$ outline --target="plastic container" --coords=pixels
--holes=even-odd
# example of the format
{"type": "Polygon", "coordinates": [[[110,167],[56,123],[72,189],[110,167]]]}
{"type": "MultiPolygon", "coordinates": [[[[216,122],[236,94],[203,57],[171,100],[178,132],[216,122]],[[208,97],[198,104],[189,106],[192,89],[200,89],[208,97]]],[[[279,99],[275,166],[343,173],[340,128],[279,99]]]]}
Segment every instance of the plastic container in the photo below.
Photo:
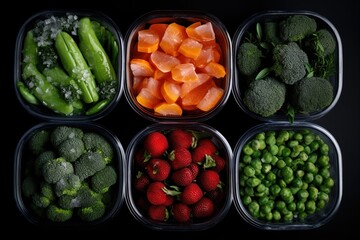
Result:
{"type": "MultiPolygon", "coordinates": [[[[232,84],[232,55],[231,40],[225,26],[214,16],[208,13],[197,11],[165,10],[152,11],[138,18],[132,25],[127,32],[125,39],[126,56],[125,65],[126,72],[125,95],[131,107],[141,116],[152,121],[202,121],[210,118],[219,112],[225,105],[231,92],[232,84]],[[193,53],[198,50],[190,50],[187,55],[186,50],[181,53],[175,53],[166,47],[162,47],[161,40],[155,48],[146,53],[137,51],[138,35],[139,31],[148,29],[153,24],[169,24],[174,23],[187,27],[194,23],[204,25],[204,28],[211,26],[215,35],[216,46],[213,41],[202,42],[203,38],[199,40],[193,45],[197,46],[201,45],[201,55],[209,54],[207,61],[195,63],[193,53]],[[196,106],[199,100],[204,97],[207,91],[201,90],[197,96],[202,96],[197,101],[189,100],[183,100],[188,90],[184,87],[185,91],[180,93],[179,86],[183,84],[185,80],[174,81],[171,72],[175,65],[186,63],[193,63],[190,69],[195,65],[202,68],[196,67],[195,72],[198,74],[205,71],[205,66],[211,61],[219,63],[224,69],[225,75],[210,76],[221,90],[216,89],[214,96],[222,95],[211,108],[208,103],[204,108],[196,106]],[[152,55],[156,59],[161,59],[165,56],[162,54],[156,54],[160,51],[162,53],[167,52],[164,62],[173,62],[177,63],[171,66],[160,67],[161,70],[153,74],[152,70],[146,74],[145,78],[151,78],[146,85],[145,80],[140,83],[144,76],[135,76],[131,67],[131,59],[138,58],[147,60],[153,70],[160,68],[155,67],[161,65],[162,60],[155,60],[156,66],[149,56],[152,55]],[[165,102],[164,95],[161,91],[162,85],[168,87],[164,87],[169,94],[164,94],[169,96],[165,102]],[[174,101],[178,106],[159,105],[164,102],[173,103],[174,101]],[[144,84],[147,89],[143,93],[139,94],[144,84]],[[140,95],[142,100],[139,102],[136,97],[140,95]],[[176,85],[169,87],[169,82],[176,85]],[[174,61],[174,56],[179,59],[174,61]],[[150,81],[155,79],[159,81],[150,81]],[[221,58],[217,59],[220,54],[221,58]],[[155,54],[151,53],[155,50],[155,54]]],[[[183,31],[181,40],[177,40],[179,45],[187,37],[184,28],[179,32],[183,31]]],[[[135,68],[139,71],[142,69],[141,64],[137,65],[135,63],[135,68]]],[[[209,89],[210,84],[204,84],[201,88],[209,89]]],[[[165,29],[159,30],[160,38],[162,33],[165,29]]],[[[199,79],[205,79],[203,74],[199,79]]]]}
{"type": "MultiPolygon", "coordinates": [[[[232,149],[222,134],[211,127],[201,123],[193,123],[187,122],[185,123],[156,123],[145,128],[136,134],[128,146],[126,153],[126,157],[128,161],[128,166],[127,168],[128,176],[126,187],[126,202],[130,211],[134,218],[149,229],[163,231],[197,231],[209,229],[219,223],[226,215],[230,208],[232,201],[232,149]],[[142,188],[135,187],[140,172],[149,179],[150,184],[154,182],[146,170],[149,167],[151,159],[146,162],[149,165],[143,165],[144,147],[144,143],[147,137],[154,132],[163,132],[168,140],[169,146],[166,151],[160,158],[171,163],[170,157],[174,148],[172,147],[173,138],[169,134],[175,130],[183,130],[193,132],[201,133],[200,136],[209,140],[215,144],[218,154],[225,160],[223,165],[218,163],[217,166],[223,166],[218,173],[220,175],[221,187],[214,190],[206,190],[200,185],[204,193],[202,198],[211,198],[214,204],[213,213],[209,216],[202,218],[195,214],[193,208],[200,200],[192,205],[187,205],[191,210],[191,217],[186,222],[182,222],[175,220],[172,208],[176,204],[185,203],[181,195],[174,195],[173,200],[170,204],[165,204],[169,215],[165,222],[164,219],[158,220],[153,220],[150,216],[149,212],[152,205],[147,197],[147,192],[149,188],[149,183],[142,188]]],[[[169,175],[162,181],[168,189],[175,190],[182,193],[186,187],[176,183],[172,176],[177,170],[172,164],[169,175]],[[171,187],[176,185],[177,188],[171,187]]],[[[204,168],[204,161],[198,163],[199,169],[199,173],[193,177],[192,183],[196,182],[200,182],[199,177],[204,168]]],[[[199,147],[201,139],[197,139],[197,145],[193,145],[187,149],[193,154],[195,146],[199,147]]],[[[193,165],[195,157],[191,157],[193,165]]],[[[189,165],[183,168],[191,168],[189,165]]],[[[214,167],[208,168],[214,170],[214,167]]]]}
{"type": "MultiPolygon", "coordinates": [[[[70,120],[72,121],[95,120],[100,119],[110,112],[118,104],[123,92],[123,80],[124,76],[123,69],[124,61],[123,38],[119,29],[113,20],[100,12],[92,11],[56,10],[38,12],[32,16],[22,25],[17,36],[14,61],[14,86],[17,98],[20,103],[25,110],[32,115],[43,120],[66,121],[70,120]],[[89,17],[95,27],[98,40],[108,56],[115,71],[115,80],[117,84],[107,85],[111,91],[111,99],[99,89],[100,85],[96,77],[95,79],[96,85],[96,90],[99,96],[98,100],[89,101],[82,98],[82,94],[73,99],[80,98],[75,103],[70,106],[63,107],[62,113],[52,109],[39,101],[35,105],[33,102],[29,102],[25,96],[29,96],[29,94],[23,91],[25,86],[32,87],[31,81],[27,86],[23,77],[24,59],[24,44],[28,31],[35,28],[36,24],[42,24],[42,28],[47,33],[56,30],[61,26],[65,27],[74,23],[76,29],[78,25],[77,21],[84,17],[89,17]],[[23,87],[17,87],[23,82],[23,87]],[[100,34],[102,34],[103,38],[99,38],[100,34]],[[46,26],[51,26],[51,30],[46,26]],[[93,23],[95,21],[100,24],[93,23]]],[[[61,98],[65,99],[69,92],[70,86],[66,86],[62,89],[58,87],[60,83],[56,84],[57,81],[53,81],[53,85],[57,86],[61,98]],[[63,93],[65,88],[66,93],[63,93]]],[[[46,76],[47,79],[52,79],[54,75],[62,79],[60,74],[49,74],[43,71],[39,63],[37,68],[42,75],[46,76]]],[[[78,35],[73,35],[74,31],[69,30],[69,32],[79,47],[78,35]]],[[[65,70],[57,53],[57,62],[61,69],[65,70]]],[[[45,68],[53,69],[53,65],[48,65],[44,64],[45,68]]],[[[45,100],[55,96],[53,94],[45,98],[45,100]]],[[[64,71],[66,75],[70,76],[69,71],[64,71]]],[[[48,38],[49,34],[45,34],[44,39],[48,38]]],[[[53,44],[54,40],[50,40],[50,44],[53,44]]],[[[90,73],[94,76],[94,70],[90,73]]],[[[45,40],[43,44],[48,44],[45,40]]],[[[71,93],[75,95],[75,90],[71,93]]],[[[40,48],[37,52],[41,52],[40,48]]],[[[34,101],[32,97],[30,101],[34,101]]]]}
{"type": "MultiPolygon", "coordinates": [[[[14,188],[14,196],[17,207],[21,214],[31,223],[38,226],[68,227],[99,226],[112,220],[116,215],[122,206],[124,201],[126,173],[125,170],[126,166],[125,155],[122,145],[118,138],[112,133],[101,125],[93,123],[79,123],[75,122],[71,123],[55,122],[50,123],[41,123],[34,126],[25,132],[19,141],[16,148],[14,159],[14,176],[13,180],[14,188]],[[72,217],[65,221],[52,221],[47,217],[46,212],[49,207],[41,209],[44,211],[35,211],[32,205],[33,195],[27,196],[31,191],[30,185],[26,185],[24,180],[29,176],[32,176],[37,187],[40,182],[45,182],[40,173],[36,171],[38,164],[35,164],[37,157],[30,151],[29,144],[29,140],[37,133],[41,131],[51,131],[59,126],[63,126],[79,128],[85,133],[89,132],[100,134],[110,145],[113,149],[113,156],[111,162],[106,164],[113,167],[117,176],[116,183],[110,186],[107,192],[102,194],[104,203],[106,207],[105,211],[101,217],[91,221],[83,220],[77,215],[82,207],[76,203],[81,203],[81,199],[78,194],[72,202],[75,204],[73,210],[72,217]]],[[[55,198],[52,202],[58,201],[63,196],[56,194],[56,187],[57,183],[52,183],[52,187],[55,198]]],[[[91,181],[91,176],[82,181],[83,185],[86,181],[89,187],[94,190],[91,181]]],[[[48,145],[47,150],[55,149],[48,145]]],[[[43,196],[51,196],[44,193],[43,196]]],[[[100,193],[92,195],[100,196],[100,193]]],[[[74,161],[71,165],[75,166],[74,161]]],[[[39,189],[35,192],[40,193],[39,189]]]]}
{"type": "MultiPolygon", "coordinates": [[[[279,122],[277,123],[262,123],[251,128],[242,135],[238,141],[234,149],[234,162],[235,166],[234,179],[234,203],[238,212],[243,219],[252,226],[264,230],[301,230],[314,229],[322,226],[332,220],[338,210],[341,202],[343,190],[342,163],[342,156],[340,148],[335,138],[324,128],[315,124],[309,123],[296,123],[290,124],[286,122],[279,122]],[[265,185],[268,191],[259,190],[261,187],[256,186],[253,193],[252,202],[257,202],[259,207],[259,215],[253,214],[249,209],[254,209],[254,205],[250,206],[248,195],[251,191],[245,190],[247,176],[250,178],[251,173],[244,169],[248,166],[245,159],[244,154],[246,147],[253,144],[255,138],[260,139],[258,135],[264,133],[266,134],[272,132],[277,134],[275,138],[280,140],[279,133],[284,130],[295,133],[302,133],[303,139],[300,145],[305,146],[304,141],[308,141],[308,146],[312,149],[314,149],[310,143],[309,138],[305,138],[304,131],[312,133],[316,136],[313,143],[322,141],[327,145],[329,150],[327,155],[329,160],[327,165],[322,165],[324,159],[320,160],[320,155],[319,150],[313,150],[310,154],[299,153],[299,155],[290,155],[290,160],[283,155],[278,153],[272,155],[271,163],[267,163],[265,152],[272,151],[270,147],[270,141],[266,144],[265,149],[260,151],[263,154],[258,157],[261,170],[255,170],[255,176],[260,179],[264,177],[261,182],[265,185]],[[288,198],[284,193],[285,199],[280,191],[277,196],[274,185],[282,186],[282,189],[286,188],[291,189],[293,198],[288,198]],[[321,201],[327,198],[325,206],[312,213],[310,201],[315,201],[318,208],[323,202],[321,201]],[[284,164],[292,169],[292,177],[286,177],[284,167],[280,167],[284,164]],[[313,162],[314,158],[310,155],[316,153],[318,157],[314,164],[316,168],[310,167],[309,162],[313,162]],[[325,179],[330,177],[333,181],[333,187],[325,187],[330,181],[325,179]],[[286,207],[284,208],[276,203],[280,201],[286,202],[286,207]],[[282,211],[280,220],[275,220],[275,215],[282,211]],[[300,193],[300,189],[304,189],[309,193],[306,199],[306,194],[300,193]],[[266,210],[266,205],[271,206],[271,201],[274,207],[266,210]],[[312,181],[308,173],[312,173],[314,177],[312,181]],[[318,193],[315,189],[310,190],[311,187],[317,187],[318,193]],[[272,177],[268,176],[270,172],[274,173],[272,177]],[[301,178],[301,171],[302,169],[304,174],[301,178]],[[293,209],[295,201],[297,206],[293,209]],[[306,218],[304,212],[308,213],[306,218]],[[323,170],[326,168],[330,171],[323,170]],[[303,201],[304,205],[299,202],[303,201]],[[281,164],[280,160],[284,160],[281,164]],[[320,187],[322,183],[324,186],[320,187]],[[326,192],[327,196],[323,193],[326,192]],[[288,211],[291,210],[292,214],[288,211]],[[289,210],[278,210],[285,209],[289,210]]],[[[283,146],[295,145],[292,140],[299,139],[298,135],[293,134],[291,140],[286,140],[283,146]]],[[[309,150],[304,147],[303,153],[309,150]]],[[[292,148],[291,153],[296,151],[292,148]]],[[[253,163],[256,159],[252,157],[253,163]]],[[[265,141],[269,141],[267,137],[265,141]]]]}
{"type": "MultiPolygon", "coordinates": [[[[317,119],[325,115],[334,108],[340,97],[343,84],[343,54],[341,38],[335,26],[325,17],[317,13],[308,11],[300,11],[270,11],[260,12],[251,16],[240,25],[233,36],[234,70],[234,81],[233,94],[237,103],[244,112],[253,118],[263,121],[269,122],[278,121],[286,121],[290,118],[287,114],[287,106],[291,94],[287,94],[285,102],[280,109],[270,116],[262,115],[252,112],[244,103],[243,98],[249,82],[264,68],[271,68],[272,63],[271,54],[266,52],[263,47],[271,49],[273,45],[266,38],[265,23],[275,22],[279,22],[293,15],[305,15],[315,20],[316,24],[316,30],[327,29],[333,37],[336,43],[334,54],[334,74],[325,78],[329,80],[333,88],[333,100],[329,105],[319,110],[307,112],[296,111],[294,121],[309,121],[317,119]],[[240,45],[245,42],[249,41],[253,43],[256,42],[258,49],[262,49],[262,53],[264,57],[261,65],[250,77],[246,77],[244,74],[240,73],[238,58],[240,45]],[[262,35],[260,42],[256,32],[256,23],[260,23],[262,35]],[[250,38],[249,32],[253,32],[250,38]]],[[[315,58],[310,55],[308,50],[305,50],[309,60],[315,58]]],[[[274,71],[270,71],[268,77],[275,77],[274,71]]],[[[301,49],[304,50],[305,38],[301,42],[301,49]]],[[[289,84],[286,91],[288,92],[292,85],[289,84]]],[[[315,73],[314,77],[321,77],[315,73]]],[[[294,41],[299,44],[301,41],[294,41]]],[[[305,76],[309,74],[308,70],[305,76]]]]}

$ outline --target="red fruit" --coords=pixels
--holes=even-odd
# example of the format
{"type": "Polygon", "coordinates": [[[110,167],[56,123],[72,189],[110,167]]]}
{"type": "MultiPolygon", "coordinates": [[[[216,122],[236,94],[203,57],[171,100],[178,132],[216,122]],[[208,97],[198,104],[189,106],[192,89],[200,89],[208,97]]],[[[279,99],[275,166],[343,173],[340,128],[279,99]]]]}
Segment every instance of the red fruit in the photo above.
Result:
{"type": "Polygon", "coordinates": [[[190,168],[184,167],[186,168],[182,168],[171,173],[171,179],[176,186],[181,186],[183,187],[189,185],[193,180],[193,174],[190,168]]]}
{"type": "Polygon", "coordinates": [[[221,156],[216,154],[212,154],[211,156],[212,158],[215,162],[215,167],[213,169],[219,173],[219,172],[223,170],[226,164],[226,163],[225,159],[221,156]]]}
{"type": "Polygon", "coordinates": [[[201,164],[205,159],[206,155],[210,155],[215,154],[216,151],[217,153],[217,148],[215,144],[208,138],[204,138],[204,139],[199,140],[197,147],[193,150],[192,155],[192,161],[198,164],[201,164]]]}
{"type": "Polygon", "coordinates": [[[203,195],[203,191],[202,190],[198,184],[193,182],[185,187],[180,195],[180,201],[185,204],[190,205],[194,204],[195,203],[201,199],[203,195]]]}
{"type": "Polygon", "coordinates": [[[182,223],[189,222],[191,217],[191,209],[188,205],[179,202],[173,205],[172,210],[173,217],[176,222],[182,223]]]}
{"type": "Polygon", "coordinates": [[[144,146],[146,153],[150,154],[152,158],[156,158],[160,157],[164,154],[168,147],[168,141],[165,135],[162,133],[158,131],[156,131],[149,133],[145,138],[144,142],[144,146]]]}
{"type": "Polygon", "coordinates": [[[197,163],[192,162],[188,167],[191,171],[193,176],[193,180],[196,179],[197,175],[198,177],[199,169],[199,165],[195,164],[197,163]]]}
{"type": "Polygon", "coordinates": [[[161,221],[163,222],[168,220],[168,211],[166,207],[167,206],[161,205],[150,205],[148,209],[148,214],[150,219],[157,221],[161,221]]]}
{"type": "Polygon", "coordinates": [[[164,183],[160,182],[154,182],[150,183],[147,189],[146,194],[148,200],[151,204],[156,205],[164,205],[167,200],[167,195],[165,191],[166,187],[164,183]]]}
{"type": "Polygon", "coordinates": [[[174,197],[170,195],[166,195],[166,200],[164,204],[164,206],[170,206],[174,203],[175,199],[174,197]]]}
{"type": "Polygon", "coordinates": [[[216,189],[218,185],[220,182],[220,178],[219,174],[215,170],[207,169],[206,169],[199,174],[198,178],[198,182],[202,189],[206,191],[210,191],[216,189]]]}
{"type": "Polygon", "coordinates": [[[161,181],[165,180],[169,176],[171,169],[169,162],[163,159],[158,158],[154,158],[150,160],[146,167],[147,175],[148,173],[149,178],[155,181],[161,181]]]}
{"type": "Polygon", "coordinates": [[[194,218],[204,218],[211,217],[214,213],[214,208],[215,208],[214,204],[211,199],[207,197],[203,197],[196,203],[192,206],[192,214],[194,218]]]}
{"type": "Polygon", "coordinates": [[[147,164],[151,156],[145,152],[146,151],[142,148],[136,151],[134,156],[135,162],[139,167],[144,168],[147,164]]]}
{"type": "Polygon", "coordinates": [[[137,191],[141,192],[145,192],[147,188],[150,183],[150,180],[148,176],[142,172],[139,171],[137,175],[134,180],[134,187],[137,191]]]}
{"type": "Polygon", "coordinates": [[[170,132],[169,131],[168,138],[169,144],[173,150],[174,149],[180,147],[182,147],[188,149],[190,148],[195,140],[193,136],[190,132],[183,129],[175,129],[170,132]]]}
{"type": "Polygon", "coordinates": [[[173,170],[177,170],[184,167],[188,166],[192,161],[192,159],[191,152],[187,149],[182,147],[178,147],[169,153],[168,158],[171,161],[169,161],[173,170]]]}

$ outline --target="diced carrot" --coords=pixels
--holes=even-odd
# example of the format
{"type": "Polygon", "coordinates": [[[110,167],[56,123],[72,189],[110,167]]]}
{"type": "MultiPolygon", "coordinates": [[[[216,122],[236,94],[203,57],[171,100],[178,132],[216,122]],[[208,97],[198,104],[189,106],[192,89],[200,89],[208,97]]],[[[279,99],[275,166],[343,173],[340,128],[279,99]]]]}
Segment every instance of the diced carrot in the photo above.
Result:
{"type": "Polygon", "coordinates": [[[218,63],[212,62],[211,62],[207,64],[204,69],[205,73],[209,74],[209,75],[214,77],[217,78],[221,78],[225,76],[226,75],[226,71],[224,66],[218,63]]]}
{"type": "Polygon", "coordinates": [[[192,81],[196,81],[198,78],[195,67],[192,63],[185,63],[183,64],[179,64],[177,65],[171,70],[172,78],[177,81],[182,82],[192,81]]]}
{"type": "Polygon", "coordinates": [[[138,49],[138,43],[136,43],[133,48],[133,50],[131,54],[131,58],[133,59],[137,58],[139,59],[143,59],[149,61],[150,57],[150,53],[139,52],[138,49]]]}
{"type": "Polygon", "coordinates": [[[176,103],[172,103],[162,102],[154,107],[154,112],[161,115],[166,116],[181,116],[183,111],[181,107],[176,103]]]}
{"type": "Polygon", "coordinates": [[[185,56],[190,58],[195,59],[200,55],[201,51],[203,45],[196,40],[191,38],[186,38],[181,44],[178,50],[179,52],[185,56]]]}
{"type": "Polygon", "coordinates": [[[178,56],[179,54],[178,49],[183,40],[187,38],[186,29],[185,27],[181,25],[174,22],[174,23],[169,24],[164,33],[163,37],[160,42],[160,46],[161,48],[164,52],[173,56],[178,56]]]}
{"type": "Polygon", "coordinates": [[[203,47],[197,59],[194,60],[194,65],[199,68],[203,68],[210,62],[215,61],[215,51],[213,47],[209,47],[205,46],[207,47],[203,47]]]}
{"type": "Polygon", "coordinates": [[[157,33],[160,38],[161,39],[162,39],[166,29],[168,26],[168,24],[164,23],[154,23],[149,26],[149,29],[157,33]]]}
{"type": "Polygon", "coordinates": [[[205,81],[205,82],[199,86],[195,88],[187,94],[182,98],[182,105],[186,106],[193,105],[197,105],[205,95],[210,88],[214,86],[215,86],[215,84],[213,80],[205,81]]]}
{"type": "Polygon", "coordinates": [[[164,81],[161,87],[161,93],[166,102],[171,103],[172,103],[176,102],[180,95],[180,88],[181,88],[180,84],[177,84],[172,81],[168,80],[164,80],[164,81]]]}
{"type": "Polygon", "coordinates": [[[150,57],[152,63],[161,71],[165,73],[169,72],[176,66],[180,64],[180,61],[175,57],[158,50],[154,52],[153,52],[150,57]]]}
{"type": "Polygon", "coordinates": [[[137,95],[139,93],[143,86],[142,85],[144,81],[144,77],[145,78],[147,77],[138,76],[134,76],[133,78],[133,82],[132,84],[134,93],[137,95]]]}
{"type": "Polygon", "coordinates": [[[153,77],[149,77],[145,86],[151,93],[154,96],[160,100],[163,100],[163,97],[161,93],[161,86],[163,85],[163,81],[159,80],[155,80],[153,77]]]}
{"type": "Polygon", "coordinates": [[[193,26],[191,25],[187,28],[191,27],[190,28],[187,32],[187,33],[189,37],[199,41],[202,42],[212,41],[215,40],[215,33],[211,22],[208,22],[197,26],[193,26]]]}
{"type": "Polygon", "coordinates": [[[161,102],[160,100],[153,95],[152,94],[149,89],[145,88],[142,88],[138,95],[137,94],[136,98],[138,102],[138,103],[147,108],[152,109],[158,104],[161,102]]]}
{"type": "Polygon", "coordinates": [[[153,76],[154,72],[154,70],[150,63],[143,59],[135,58],[130,60],[130,67],[133,74],[133,76],[142,76],[146,77],[153,76]]]}
{"type": "Polygon", "coordinates": [[[154,72],[154,79],[158,80],[162,80],[168,77],[171,77],[171,73],[169,72],[165,73],[160,70],[157,67],[154,72]]]}
{"type": "Polygon", "coordinates": [[[198,75],[198,80],[194,81],[192,81],[184,82],[181,86],[180,93],[180,97],[182,98],[191,91],[202,84],[210,79],[210,77],[208,74],[200,73],[198,75]]]}
{"type": "Polygon", "coordinates": [[[211,110],[214,106],[216,106],[224,94],[224,90],[223,89],[219,87],[213,86],[208,90],[206,94],[197,105],[198,108],[203,111],[207,111],[211,110]]]}
{"type": "Polygon", "coordinates": [[[186,32],[189,37],[196,40],[200,39],[200,38],[197,34],[196,30],[194,30],[202,24],[200,21],[196,21],[198,22],[195,22],[191,24],[187,27],[186,28],[186,32]]]}
{"type": "Polygon", "coordinates": [[[138,31],[138,44],[137,44],[139,53],[140,52],[149,53],[153,52],[157,50],[159,45],[160,39],[159,35],[156,32],[149,29],[146,29],[138,31]]]}

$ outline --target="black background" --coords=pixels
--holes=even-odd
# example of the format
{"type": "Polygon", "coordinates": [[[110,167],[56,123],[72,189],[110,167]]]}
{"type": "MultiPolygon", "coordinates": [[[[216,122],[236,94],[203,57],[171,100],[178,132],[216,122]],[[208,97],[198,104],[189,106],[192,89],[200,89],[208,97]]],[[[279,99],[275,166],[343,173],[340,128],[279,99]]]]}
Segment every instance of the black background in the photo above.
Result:
{"type": "MultiPolygon", "coordinates": [[[[359,173],[360,169],[359,148],[360,144],[359,117],[360,110],[359,99],[359,73],[360,37],[359,18],[360,6],[357,0],[345,1],[265,1],[252,0],[248,1],[221,0],[217,1],[178,0],[170,1],[119,1],[93,0],[92,3],[75,4],[74,1],[51,1],[44,3],[35,1],[27,2],[28,6],[16,6],[12,8],[3,8],[1,19],[2,24],[1,45],[1,77],[0,81],[1,115],[3,126],[1,137],[2,141],[1,153],[1,189],[6,189],[1,191],[2,213],[0,217],[5,223],[1,228],[2,234],[9,232],[14,237],[22,236],[41,238],[45,237],[76,236],[79,232],[85,236],[99,234],[106,236],[112,235],[119,239],[135,237],[139,239],[139,234],[160,239],[169,238],[173,239],[180,238],[184,239],[213,238],[217,235],[231,236],[236,238],[255,237],[263,236],[270,237],[330,237],[335,233],[348,233],[355,237],[359,227],[360,205],[359,173]],[[42,121],[31,116],[23,109],[16,99],[13,84],[13,77],[15,43],[18,32],[24,22],[37,11],[63,9],[73,10],[88,9],[102,11],[115,21],[119,28],[123,37],[133,21],[148,11],[161,9],[198,10],[206,11],[218,17],[226,27],[232,38],[238,26],[248,17],[255,13],[265,10],[308,10],[316,12],[330,20],[338,30],[342,41],[344,62],[343,87],[341,96],[337,104],[328,114],[313,122],[324,127],[336,138],[342,151],[343,177],[343,197],[339,208],[333,219],[322,227],[313,230],[297,231],[263,231],[253,227],[242,219],[233,205],[226,217],[213,228],[205,231],[181,233],[155,231],[145,227],[135,220],[124,203],[116,217],[108,223],[97,228],[53,230],[50,235],[46,228],[29,223],[17,209],[13,195],[13,168],[14,154],[17,142],[29,128],[42,121]]],[[[134,135],[152,122],[144,119],[135,113],[128,104],[123,94],[119,103],[115,109],[104,118],[97,121],[116,134],[125,149],[134,135]]],[[[228,102],[218,115],[204,122],[214,127],[224,135],[232,147],[246,130],[260,122],[249,117],[241,111],[231,95],[228,102]]]]}

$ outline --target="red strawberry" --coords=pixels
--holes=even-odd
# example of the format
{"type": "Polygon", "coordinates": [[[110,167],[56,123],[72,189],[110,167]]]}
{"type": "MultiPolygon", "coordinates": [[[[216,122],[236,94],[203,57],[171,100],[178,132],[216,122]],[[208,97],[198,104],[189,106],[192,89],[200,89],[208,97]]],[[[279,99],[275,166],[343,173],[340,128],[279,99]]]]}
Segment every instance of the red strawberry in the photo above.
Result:
{"type": "Polygon", "coordinates": [[[144,147],[146,152],[151,155],[152,158],[156,158],[160,157],[164,154],[167,149],[169,145],[168,141],[165,135],[159,131],[155,131],[150,133],[145,137],[144,143],[144,147]]]}
{"type": "Polygon", "coordinates": [[[165,191],[166,187],[164,183],[160,182],[154,182],[150,183],[147,189],[146,194],[148,200],[151,204],[156,205],[163,205],[167,200],[166,193],[165,191]]]}
{"type": "Polygon", "coordinates": [[[226,164],[226,163],[225,159],[221,156],[216,154],[212,154],[211,156],[214,161],[215,161],[215,165],[214,170],[218,172],[218,173],[223,170],[226,164]]]}
{"type": "Polygon", "coordinates": [[[206,155],[210,155],[214,154],[217,150],[217,148],[215,144],[208,138],[204,138],[204,139],[199,140],[197,147],[193,150],[192,155],[192,161],[198,164],[201,164],[205,159],[206,155]]]}
{"type": "Polygon", "coordinates": [[[138,149],[135,153],[135,157],[134,155],[135,162],[139,167],[144,168],[147,164],[151,156],[145,152],[146,151],[142,148],[140,149],[138,149]]]}
{"type": "Polygon", "coordinates": [[[203,191],[202,190],[198,184],[193,182],[185,187],[180,195],[180,201],[185,204],[190,205],[195,203],[201,199],[203,195],[203,191]]]}
{"type": "Polygon", "coordinates": [[[225,196],[225,192],[224,192],[223,188],[221,188],[217,187],[216,189],[209,191],[206,193],[206,196],[210,198],[214,203],[216,205],[220,204],[223,200],[225,196]]]}
{"type": "Polygon", "coordinates": [[[215,208],[214,204],[211,199],[207,197],[203,197],[196,203],[192,206],[192,213],[194,218],[202,218],[211,217],[214,213],[214,208],[215,208]]]}
{"type": "Polygon", "coordinates": [[[186,168],[182,168],[171,173],[171,179],[175,185],[180,186],[186,186],[190,184],[193,180],[193,174],[190,168],[184,167],[186,168]]]}
{"type": "Polygon", "coordinates": [[[199,165],[195,164],[197,163],[192,162],[188,167],[191,171],[193,176],[193,180],[196,179],[197,176],[199,172],[199,165]]]}
{"type": "Polygon", "coordinates": [[[172,169],[177,170],[184,167],[188,166],[192,161],[192,159],[190,151],[188,149],[181,147],[177,147],[179,148],[176,148],[172,151],[169,153],[168,158],[171,165],[172,169]]]}
{"type": "Polygon", "coordinates": [[[145,192],[150,182],[150,181],[149,177],[145,174],[143,172],[139,171],[135,179],[134,180],[134,187],[137,191],[141,192],[145,192]]]}
{"type": "Polygon", "coordinates": [[[220,182],[220,178],[219,174],[215,170],[207,169],[206,169],[199,174],[198,178],[198,182],[202,189],[206,191],[210,191],[216,189],[218,185],[220,182]]]}
{"type": "Polygon", "coordinates": [[[174,197],[170,195],[166,195],[166,200],[164,204],[164,206],[170,206],[174,203],[175,199],[174,197]]]}
{"type": "Polygon", "coordinates": [[[151,179],[155,181],[162,181],[166,179],[169,175],[171,170],[171,166],[170,166],[169,162],[163,159],[157,158],[152,158],[147,165],[146,168],[147,173],[150,178],[151,179]]]}
{"type": "Polygon", "coordinates": [[[169,144],[173,150],[174,149],[180,147],[182,147],[188,149],[192,146],[195,140],[195,139],[191,133],[190,132],[183,129],[175,129],[170,132],[169,133],[167,137],[168,137],[169,144]]]}
{"type": "Polygon", "coordinates": [[[191,208],[187,205],[183,203],[179,202],[175,204],[174,204],[172,208],[172,212],[174,220],[177,222],[182,223],[189,222],[191,217],[191,208]]]}
{"type": "Polygon", "coordinates": [[[150,205],[148,209],[148,214],[150,219],[157,221],[161,221],[164,222],[168,220],[168,215],[169,217],[168,211],[166,207],[167,206],[161,205],[150,205]]]}

